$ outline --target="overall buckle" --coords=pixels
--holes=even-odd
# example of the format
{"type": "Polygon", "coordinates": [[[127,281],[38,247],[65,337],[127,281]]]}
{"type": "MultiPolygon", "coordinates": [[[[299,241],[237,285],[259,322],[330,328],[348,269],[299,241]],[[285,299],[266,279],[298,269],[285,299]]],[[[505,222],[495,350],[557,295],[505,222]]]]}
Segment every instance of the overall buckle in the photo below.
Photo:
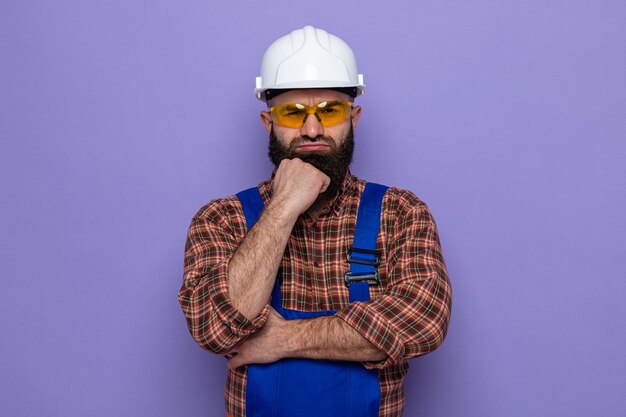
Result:
{"type": "Polygon", "coordinates": [[[358,282],[367,281],[372,285],[380,285],[380,279],[379,274],[377,270],[372,273],[353,273],[349,272],[345,273],[344,278],[345,283],[348,287],[352,283],[358,282]]]}
{"type": "Polygon", "coordinates": [[[348,263],[352,264],[352,263],[356,264],[369,265],[377,268],[380,264],[380,256],[381,252],[378,250],[360,249],[362,248],[351,247],[348,252],[347,261],[348,263]],[[361,259],[357,259],[352,256],[353,252],[362,253],[369,255],[374,255],[374,261],[361,259]]]}
{"type": "Polygon", "coordinates": [[[373,250],[351,247],[348,252],[347,261],[350,264],[357,264],[370,266],[374,268],[374,272],[361,272],[357,273],[349,272],[345,273],[344,278],[345,283],[348,287],[351,283],[358,282],[367,281],[374,285],[380,285],[380,277],[377,268],[380,264],[380,260],[381,252],[378,250],[373,250]],[[352,253],[361,253],[367,255],[371,259],[373,254],[373,260],[369,259],[359,259],[354,257],[352,253]]]}

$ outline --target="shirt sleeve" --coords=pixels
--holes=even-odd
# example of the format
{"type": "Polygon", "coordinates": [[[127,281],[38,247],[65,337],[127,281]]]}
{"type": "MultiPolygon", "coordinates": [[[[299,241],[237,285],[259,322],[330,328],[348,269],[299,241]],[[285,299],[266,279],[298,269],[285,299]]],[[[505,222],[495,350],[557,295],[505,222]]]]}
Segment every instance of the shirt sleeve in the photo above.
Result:
{"type": "Polygon", "coordinates": [[[244,338],[262,328],[267,320],[270,307],[266,306],[254,320],[249,320],[233,306],[228,294],[228,263],[245,235],[245,221],[242,213],[231,207],[229,213],[230,221],[222,213],[219,201],[210,203],[206,206],[194,217],[188,230],[185,248],[183,284],[178,295],[179,302],[185,315],[190,333],[202,348],[218,354],[226,354],[244,338]]]}
{"type": "MultiPolygon", "coordinates": [[[[392,212],[398,213],[384,216],[380,227],[386,227],[385,258],[379,269],[385,266],[386,276],[385,290],[370,301],[352,303],[345,309],[336,314],[387,355],[387,359],[377,362],[367,362],[363,364],[368,368],[383,368],[432,351],[439,347],[446,335],[451,311],[451,288],[441,250],[439,238],[435,222],[427,206],[411,193],[405,191],[396,202],[390,203],[392,212]]],[[[390,189],[391,193],[399,193],[399,189],[390,189]]]]}

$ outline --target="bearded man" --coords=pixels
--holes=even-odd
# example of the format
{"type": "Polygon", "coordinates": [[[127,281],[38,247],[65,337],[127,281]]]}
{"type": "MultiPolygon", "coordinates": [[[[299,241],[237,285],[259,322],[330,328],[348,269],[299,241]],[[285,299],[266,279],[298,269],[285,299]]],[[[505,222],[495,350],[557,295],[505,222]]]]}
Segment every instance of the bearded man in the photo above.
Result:
{"type": "Polygon", "coordinates": [[[179,300],[192,335],[201,347],[228,358],[228,375],[225,393],[226,413],[233,417],[300,417],[401,416],[404,408],[403,383],[410,359],[433,351],[442,343],[448,327],[451,304],[451,291],[435,223],[427,206],[410,191],[367,182],[352,175],[349,170],[354,148],[354,133],[362,110],[353,100],[364,91],[363,76],[357,72],[353,51],[342,39],[308,25],[275,41],[265,52],[255,94],[269,106],[259,117],[269,136],[269,155],[276,168],[270,179],[236,195],[212,201],[200,209],[191,222],[185,252],[185,269],[179,300]]]}

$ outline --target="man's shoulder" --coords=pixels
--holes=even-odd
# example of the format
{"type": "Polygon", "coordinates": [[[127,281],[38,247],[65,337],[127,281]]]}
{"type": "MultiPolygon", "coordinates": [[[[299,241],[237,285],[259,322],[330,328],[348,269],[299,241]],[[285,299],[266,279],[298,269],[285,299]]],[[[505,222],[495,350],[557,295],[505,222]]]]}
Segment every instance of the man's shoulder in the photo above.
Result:
{"type": "Polygon", "coordinates": [[[392,209],[392,210],[418,208],[425,208],[427,207],[423,200],[414,193],[413,191],[396,186],[383,184],[375,181],[369,181],[353,176],[353,180],[357,183],[359,188],[362,192],[368,182],[371,183],[377,183],[388,187],[383,198],[383,210],[387,210],[392,209]]]}
{"type": "Polygon", "coordinates": [[[392,204],[397,207],[408,208],[412,207],[417,208],[426,207],[426,205],[422,199],[416,195],[413,191],[395,186],[391,186],[387,191],[385,197],[392,204]]]}
{"type": "MultiPolygon", "coordinates": [[[[210,201],[201,207],[194,216],[194,218],[203,219],[211,219],[216,220],[235,215],[236,216],[243,216],[243,211],[240,200],[235,193],[231,195],[214,199],[210,201]]],[[[269,183],[269,181],[264,181],[256,186],[265,200],[269,183]]],[[[237,193],[245,190],[245,188],[237,192],[237,193]]],[[[255,187],[247,187],[251,189],[255,187]]]]}

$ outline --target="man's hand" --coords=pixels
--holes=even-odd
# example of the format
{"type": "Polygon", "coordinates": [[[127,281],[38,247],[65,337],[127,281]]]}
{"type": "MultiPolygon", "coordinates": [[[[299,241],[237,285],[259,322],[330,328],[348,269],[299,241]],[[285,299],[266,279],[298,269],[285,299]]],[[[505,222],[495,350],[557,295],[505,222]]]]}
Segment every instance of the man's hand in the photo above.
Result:
{"type": "Polygon", "coordinates": [[[272,200],[278,202],[293,215],[298,216],[306,211],[313,204],[320,194],[326,191],[330,183],[330,178],[312,165],[303,161],[298,158],[282,160],[273,179],[274,195],[272,200]]]}
{"type": "Polygon", "coordinates": [[[286,343],[285,339],[287,335],[285,331],[287,323],[274,309],[270,307],[270,312],[265,326],[258,332],[242,342],[230,352],[236,355],[228,361],[228,369],[234,369],[240,366],[252,363],[267,363],[274,362],[282,358],[283,352],[282,348],[286,343]]]}

